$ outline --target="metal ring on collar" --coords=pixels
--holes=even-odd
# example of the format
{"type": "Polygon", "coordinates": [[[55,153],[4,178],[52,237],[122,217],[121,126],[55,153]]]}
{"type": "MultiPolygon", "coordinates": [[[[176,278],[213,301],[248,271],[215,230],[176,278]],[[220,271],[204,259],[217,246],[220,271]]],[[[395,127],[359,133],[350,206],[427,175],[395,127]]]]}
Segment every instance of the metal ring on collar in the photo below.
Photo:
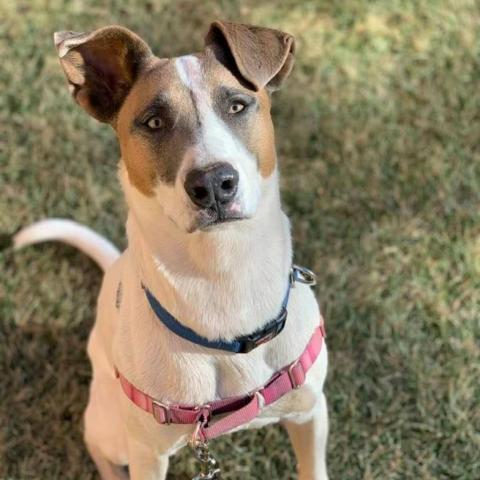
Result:
{"type": "Polygon", "coordinates": [[[297,282],[312,286],[316,285],[317,281],[316,274],[308,268],[299,266],[294,264],[292,267],[291,276],[293,282],[297,282]]]}

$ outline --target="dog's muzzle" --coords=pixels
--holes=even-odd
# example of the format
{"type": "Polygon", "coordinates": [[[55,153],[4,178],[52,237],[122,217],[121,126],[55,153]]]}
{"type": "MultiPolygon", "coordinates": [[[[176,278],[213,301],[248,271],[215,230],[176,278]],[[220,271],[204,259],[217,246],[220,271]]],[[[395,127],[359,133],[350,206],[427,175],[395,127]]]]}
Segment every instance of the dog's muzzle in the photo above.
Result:
{"type": "Polygon", "coordinates": [[[238,190],[239,179],[239,175],[237,170],[227,163],[218,163],[209,166],[204,169],[193,169],[187,174],[184,185],[185,190],[193,203],[201,212],[202,216],[210,220],[208,224],[237,219],[238,213],[231,208],[238,190]]]}

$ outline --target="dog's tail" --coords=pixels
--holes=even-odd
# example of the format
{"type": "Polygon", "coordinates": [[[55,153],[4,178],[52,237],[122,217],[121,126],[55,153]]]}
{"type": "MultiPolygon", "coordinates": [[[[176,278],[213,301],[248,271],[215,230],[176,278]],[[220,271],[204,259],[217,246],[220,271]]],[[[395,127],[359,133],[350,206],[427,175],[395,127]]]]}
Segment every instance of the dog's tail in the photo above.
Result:
{"type": "Polygon", "coordinates": [[[53,219],[53,218],[36,222],[22,229],[13,236],[13,245],[16,250],[26,246],[48,241],[60,241],[76,247],[93,259],[104,271],[119,257],[120,253],[118,249],[109,241],[89,228],[73,221],[64,219],[53,219]]]}

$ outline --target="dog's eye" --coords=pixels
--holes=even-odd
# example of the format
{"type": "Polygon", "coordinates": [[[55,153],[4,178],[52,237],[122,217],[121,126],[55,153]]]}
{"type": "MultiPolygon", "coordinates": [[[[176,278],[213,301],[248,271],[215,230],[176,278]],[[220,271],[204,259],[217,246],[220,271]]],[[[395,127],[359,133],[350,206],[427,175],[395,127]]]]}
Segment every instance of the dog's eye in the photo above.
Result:
{"type": "Polygon", "coordinates": [[[237,101],[237,102],[232,103],[229,109],[228,113],[231,114],[235,114],[239,113],[245,109],[245,105],[242,103],[237,101]]]}
{"type": "Polygon", "coordinates": [[[163,123],[162,119],[158,116],[153,116],[147,120],[146,124],[150,129],[154,130],[162,128],[163,124],[163,123]]]}

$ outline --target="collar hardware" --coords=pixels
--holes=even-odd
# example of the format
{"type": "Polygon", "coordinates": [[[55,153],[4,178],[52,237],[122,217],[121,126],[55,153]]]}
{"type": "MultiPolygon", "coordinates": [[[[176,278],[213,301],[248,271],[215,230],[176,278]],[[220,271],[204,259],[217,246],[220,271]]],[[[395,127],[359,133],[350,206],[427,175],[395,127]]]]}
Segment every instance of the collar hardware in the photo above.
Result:
{"type": "Polygon", "coordinates": [[[288,372],[288,376],[292,386],[292,389],[296,390],[299,389],[304,382],[305,380],[304,378],[299,381],[295,378],[295,372],[298,365],[298,360],[297,360],[290,365],[287,371],[288,372]]]}
{"type": "Polygon", "coordinates": [[[292,267],[290,275],[291,275],[291,281],[292,285],[297,282],[311,286],[316,285],[317,281],[316,274],[311,270],[305,267],[302,267],[294,264],[292,267]]]}
{"type": "Polygon", "coordinates": [[[152,414],[156,420],[160,423],[161,422],[167,424],[165,425],[169,425],[172,423],[172,419],[171,410],[170,406],[163,403],[157,400],[152,399],[152,414]],[[163,413],[163,418],[162,416],[160,413],[163,413]]]}
{"type": "Polygon", "coordinates": [[[250,352],[259,346],[270,341],[282,332],[286,324],[288,313],[286,308],[283,307],[278,317],[273,321],[268,323],[266,327],[254,333],[239,339],[242,345],[242,349],[238,353],[248,353],[250,352]]]}

